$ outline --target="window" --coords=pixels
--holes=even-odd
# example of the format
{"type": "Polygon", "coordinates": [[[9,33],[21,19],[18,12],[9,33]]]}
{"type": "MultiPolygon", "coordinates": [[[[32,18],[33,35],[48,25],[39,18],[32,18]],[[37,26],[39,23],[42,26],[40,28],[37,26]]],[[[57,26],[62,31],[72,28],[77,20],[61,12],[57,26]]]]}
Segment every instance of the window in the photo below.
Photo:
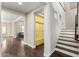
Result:
{"type": "Polygon", "coordinates": [[[24,26],[22,24],[22,32],[24,32],[24,26]]]}
{"type": "Polygon", "coordinates": [[[2,26],[2,34],[6,34],[6,27],[4,26],[2,26]]]}

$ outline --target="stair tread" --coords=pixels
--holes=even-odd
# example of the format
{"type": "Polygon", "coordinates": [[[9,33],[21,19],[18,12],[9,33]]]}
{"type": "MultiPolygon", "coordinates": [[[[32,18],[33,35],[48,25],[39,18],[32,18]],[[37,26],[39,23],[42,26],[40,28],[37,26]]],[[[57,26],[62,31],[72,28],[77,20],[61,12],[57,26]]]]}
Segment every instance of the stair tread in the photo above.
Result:
{"type": "Polygon", "coordinates": [[[56,46],[56,48],[57,48],[68,51],[69,52],[76,54],[78,54],[78,52],[76,51],[64,48],[65,47],[56,46]]]}
{"type": "Polygon", "coordinates": [[[78,46],[78,43],[70,42],[58,40],[58,42],[59,42],[71,45],[78,46]]]}
{"type": "Polygon", "coordinates": [[[76,37],[72,36],[74,37],[70,36],[66,36],[62,35],[64,36],[60,36],[58,37],[67,38],[73,38],[74,39],[76,37]]]}
{"type": "Polygon", "coordinates": [[[65,43],[59,42],[56,43],[60,44],[73,47],[76,48],[78,48],[78,46],[70,45],[65,43]]]}
{"type": "Polygon", "coordinates": [[[61,31],[74,31],[76,30],[68,29],[64,29],[61,31]]]}
{"type": "Polygon", "coordinates": [[[63,30],[60,32],[74,32],[76,31],[70,30],[63,30]]]}
{"type": "Polygon", "coordinates": [[[58,40],[64,41],[76,43],[79,43],[75,40],[71,40],[67,39],[69,40],[65,39],[60,39],[58,40]]]}
{"type": "Polygon", "coordinates": [[[59,39],[67,40],[74,41],[76,40],[73,38],[63,37],[59,37],[59,39]]]}
{"type": "Polygon", "coordinates": [[[60,35],[74,35],[76,34],[64,33],[60,33],[60,35]]]}
{"type": "Polygon", "coordinates": [[[59,57],[57,56],[62,57],[73,57],[71,56],[70,56],[61,52],[55,50],[55,51],[51,56],[51,58],[53,54],[53,57],[59,57]]]}
{"type": "Polygon", "coordinates": [[[61,33],[70,33],[74,34],[76,32],[66,32],[68,31],[64,32],[65,31],[62,32],[61,30],[61,33]]]}
{"type": "Polygon", "coordinates": [[[78,48],[76,48],[69,46],[64,45],[60,44],[57,44],[57,46],[63,47],[67,49],[74,50],[72,51],[77,51],[78,53],[78,48]]]}
{"type": "Polygon", "coordinates": [[[77,57],[79,55],[66,51],[61,49],[55,48],[55,50],[65,54],[73,57],[77,57]]]}
{"type": "Polygon", "coordinates": [[[70,35],[60,34],[60,36],[64,36],[71,37],[75,37],[75,35],[70,35]]]}

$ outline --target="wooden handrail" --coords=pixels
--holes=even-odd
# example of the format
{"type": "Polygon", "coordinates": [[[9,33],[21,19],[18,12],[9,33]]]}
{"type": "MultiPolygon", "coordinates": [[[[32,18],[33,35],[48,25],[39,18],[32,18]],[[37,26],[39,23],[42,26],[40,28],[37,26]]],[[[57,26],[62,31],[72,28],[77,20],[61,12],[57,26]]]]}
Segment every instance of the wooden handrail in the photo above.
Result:
{"type": "Polygon", "coordinates": [[[78,11],[79,13],[78,8],[78,2],[77,5],[77,15],[75,17],[75,40],[78,41],[79,41],[78,38],[78,11]]]}

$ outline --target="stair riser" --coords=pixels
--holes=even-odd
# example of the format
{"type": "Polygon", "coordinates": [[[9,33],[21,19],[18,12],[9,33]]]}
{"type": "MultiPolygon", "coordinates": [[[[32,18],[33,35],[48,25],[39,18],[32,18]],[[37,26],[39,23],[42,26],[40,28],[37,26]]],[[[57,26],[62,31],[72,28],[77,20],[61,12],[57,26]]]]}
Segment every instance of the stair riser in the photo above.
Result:
{"type": "Polygon", "coordinates": [[[69,31],[63,30],[65,31],[60,31],[63,32],[76,32],[74,31],[69,31]]]}
{"type": "Polygon", "coordinates": [[[59,44],[56,45],[58,46],[71,50],[78,52],[78,49],[73,47],[68,46],[59,44]]]}
{"type": "Polygon", "coordinates": [[[58,42],[65,44],[71,45],[74,46],[78,46],[78,43],[69,42],[60,40],[58,42]]]}
{"type": "Polygon", "coordinates": [[[77,41],[73,38],[69,38],[59,37],[59,39],[67,40],[76,42],[77,41]]]}
{"type": "Polygon", "coordinates": [[[77,57],[78,55],[67,51],[57,48],[55,49],[55,50],[60,52],[61,53],[66,54],[64,55],[68,55],[67,58],[68,56],[77,57]]]}
{"type": "Polygon", "coordinates": [[[79,47],[77,46],[75,46],[63,43],[59,42],[58,43],[58,44],[62,44],[63,45],[72,47],[77,48],[79,47]]]}
{"type": "Polygon", "coordinates": [[[69,52],[76,54],[77,54],[79,53],[73,50],[71,50],[58,46],[55,47],[57,48],[68,51],[69,52]]]}
{"type": "Polygon", "coordinates": [[[72,56],[59,52],[60,51],[55,51],[58,56],[63,57],[72,57],[72,56]]]}
{"type": "Polygon", "coordinates": [[[73,33],[60,33],[60,35],[76,35],[73,33]]]}
{"type": "Polygon", "coordinates": [[[71,40],[63,39],[59,39],[59,40],[68,42],[77,43],[79,42],[75,41],[74,40],[76,39],[71,40]]]}
{"type": "Polygon", "coordinates": [[[74,39],[76,37],[72,37],[62,36],[58,36],[61,37],[66,38],[70,38],[74,39]]]}

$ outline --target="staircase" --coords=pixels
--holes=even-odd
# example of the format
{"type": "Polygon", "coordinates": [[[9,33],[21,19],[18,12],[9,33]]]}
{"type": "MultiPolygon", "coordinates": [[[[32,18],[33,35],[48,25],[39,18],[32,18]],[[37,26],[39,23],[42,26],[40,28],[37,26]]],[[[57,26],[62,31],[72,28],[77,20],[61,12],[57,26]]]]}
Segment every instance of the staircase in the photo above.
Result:
{"type": "Polygon", "coordinates": [[[58,52],[60,56],[61,54],[63,58],[64,57],[75,57],[79,56],[78,53],[79,55],[79,47],[77,46],[79,46],[78,42],[74,39],[75,37],[75,31],[73,30],[64,30],[62,31],[61,31],[58,42],[57,43],[56,48],[56,52],[58,52]]]}

